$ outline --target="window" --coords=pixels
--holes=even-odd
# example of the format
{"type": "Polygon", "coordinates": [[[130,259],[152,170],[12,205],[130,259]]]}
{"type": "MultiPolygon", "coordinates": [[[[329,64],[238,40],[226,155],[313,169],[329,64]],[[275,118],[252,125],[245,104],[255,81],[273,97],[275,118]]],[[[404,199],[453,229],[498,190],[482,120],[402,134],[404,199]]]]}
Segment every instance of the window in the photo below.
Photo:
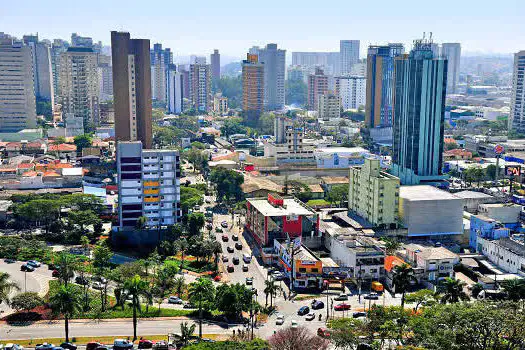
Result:
{"type": "Polygon", "coordinates": [[[306,272],[306,268],[299,268],[299,272],[304,273],[306,272]]]}

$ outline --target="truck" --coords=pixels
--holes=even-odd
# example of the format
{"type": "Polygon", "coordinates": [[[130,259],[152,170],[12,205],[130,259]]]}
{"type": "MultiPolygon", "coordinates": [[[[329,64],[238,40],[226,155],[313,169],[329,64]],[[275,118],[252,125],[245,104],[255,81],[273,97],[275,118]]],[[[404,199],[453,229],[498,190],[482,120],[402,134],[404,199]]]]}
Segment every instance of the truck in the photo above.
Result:
{"type": "Polygon", "coordinates": [[[383,286],[380,282],[376,281],[373,281],[371,285],[372,290],[376,291],[377,292],[382,292],[384,291],[384,287],[383,286]]]}

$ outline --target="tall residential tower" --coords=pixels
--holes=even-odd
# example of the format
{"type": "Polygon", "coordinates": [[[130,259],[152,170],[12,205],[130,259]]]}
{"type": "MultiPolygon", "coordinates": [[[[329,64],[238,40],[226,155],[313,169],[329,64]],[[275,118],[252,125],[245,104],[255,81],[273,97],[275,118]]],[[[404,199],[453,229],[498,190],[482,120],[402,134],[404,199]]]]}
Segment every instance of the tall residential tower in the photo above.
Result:
{"type": "Polygon", "coordinates": [[[264,108],[268,111],[276,111],[284,109],[285,101],[285,62],[286,50],[278,49],[276,44],[267,44],[265,48],[253,48],[249,51],[258,55],[259,62],[264,63],[264,108]]]}
{"type": "Polygon", "coordinates": [[[447,94],[457,94],[457,85],[459,82],[460,67],[461,47],[461,43],[443,43],[441,47],[441,55],[448,60],[447,90],[447,94]]]}
{"type": "Polygon", "coordinates": [[[220,54],[218,49],[215,49],[213,54],[210,55],[211,71],[211,73],[212,83],[215,84],[219,81],[221,72],[220,61],[220,54]]]}
{"type": "Polygon", "coordinates": [[[525,50],[524,50],[514,54],[513,90],[512,88],[511,105],[511,111],[509,121],[509,129],[521,134],[525,134],[525,50]]]}
{"type": "Polygon", "coordinates": [[[265,68],[263,64],[258,61],[258,56],[255,54],[247,54],[247,59],[242,61],[242,75],[243,97],[242,106],[245,123],[251,126],[255,126],[264,109],[264,77],[265,79],[264,70],[265,68]]]}
{"type": "Polygon", "coordinates": [[[340,75],[347,75],[351,74],[353,65],[359,62],[359,58],[360,42],[359,40],[340,40],[340,75]]]}

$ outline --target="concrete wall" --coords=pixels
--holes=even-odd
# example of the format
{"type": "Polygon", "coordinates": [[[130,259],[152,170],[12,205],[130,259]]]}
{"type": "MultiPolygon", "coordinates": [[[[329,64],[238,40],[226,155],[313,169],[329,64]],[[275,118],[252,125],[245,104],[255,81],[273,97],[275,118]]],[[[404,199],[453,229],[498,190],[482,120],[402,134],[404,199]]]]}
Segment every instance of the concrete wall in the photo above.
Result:
{"type": "Polygon", "coordinates": [[[400,218],[408,230],[408,236],[417,236],[463,234],[463,222],[462,218],[463,208],[462,200],[458,198],[454,199],[416,200],[412,200],[400,197],[399,204],[399,214],[400,218]]]}

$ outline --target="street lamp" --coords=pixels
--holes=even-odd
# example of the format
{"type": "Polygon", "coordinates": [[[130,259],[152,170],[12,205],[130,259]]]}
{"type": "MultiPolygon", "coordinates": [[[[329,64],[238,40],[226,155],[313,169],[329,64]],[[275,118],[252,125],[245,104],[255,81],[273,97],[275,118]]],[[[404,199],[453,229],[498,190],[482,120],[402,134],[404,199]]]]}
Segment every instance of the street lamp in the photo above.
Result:
{"type": "Polygon", "coordinates": [[[252,287],[251,293],[252,291],[251,298],[250,316],[251,330],[251,340],[255,339],[254,338],[254,327],[255,321],[254,304],[253,297],[255,296],[256,303],[257,301],[258,294],[257,289],[253,288],[252,287]]]}

